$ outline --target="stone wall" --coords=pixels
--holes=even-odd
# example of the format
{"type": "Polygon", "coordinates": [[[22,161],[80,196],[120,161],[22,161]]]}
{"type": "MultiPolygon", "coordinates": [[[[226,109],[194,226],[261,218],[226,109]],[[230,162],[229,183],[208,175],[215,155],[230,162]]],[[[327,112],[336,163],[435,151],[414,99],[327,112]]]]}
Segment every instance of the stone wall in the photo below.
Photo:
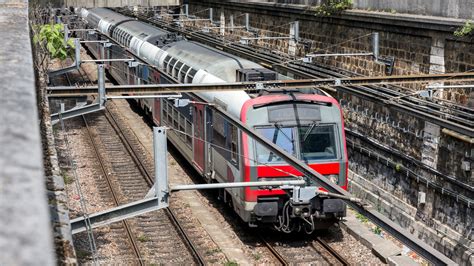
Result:
{"type": "MultiPolygon", "coordinates": [[[[421,15],[436,16],[470,19],[474,18],[474,3],[470,0],[439,0],[431,1],[421,0],[399,1],[375,0],[353,0],[353,7],[357,9],[364,9],[377,10],[391,12],[405,13],[421,15]]],[[[288,4],[311,5],[318,5],[323,1],[319,0],[278,0],[274,1],[266,0],[265,0],[259,2],[274,2],[288,4]]]]}
{"type": "MultiPolygon", "coordinates": [[[[346,121],[350,166],[352,171],[351,192],[375,205],[380,211],[431,245],[462,264],[473,263],[469,243],[472,239],[474,180],[472,171],[463,168],[463,164],[473,165],[472,144],[443,133],[440,125],[426,121],[412,113],[400,110],[373,97],[363,98],[339,87],[337,97],[343,107],[346,121]],[[427,198],[424,203],[420,201],[423,194],[427,198]]],[[[242,5],[211,1],[207,3],[191,1],[190,14],[213,6],[215,19],[223,12],[227,20],[232,15],[237,18],[234,22],[238,25],[244,25],[242,14],[248,12],[250,16],[250,25],[258,30],[259,36],[289,36],[290,22],[300,20],[300,41],[296,46],[296,57],[311,52],[358,52],[371,52],[370,32],[380,31],[380,53],[382,57],[396,56],[394,75],[461,71],[464,64],[466,71],[473,63],[471,53],[472,40],[456,40],[451,31],[455,26],[442,27],[426,22],[409,23],[405,21],[394,22],[392,18],[367,18],[342,16],[327,18],[318,17],[306,10],[291,11],[287,8],[270,7],[261,9],[258,5],[242,5]]],[[[363,75],[384,75],[385,66],[369,57],[338,57],[321,59],[320,62],[363,75]]],[[[274,53],[287,53],[290,45],[287,39],[257,42],[274,53]]],[[[469,106],[469,89],[453,92],[445,91],[439,96],[469,106]]],[[[243,35],[245,31],[235,31],[236,35],[243,35]]]]}

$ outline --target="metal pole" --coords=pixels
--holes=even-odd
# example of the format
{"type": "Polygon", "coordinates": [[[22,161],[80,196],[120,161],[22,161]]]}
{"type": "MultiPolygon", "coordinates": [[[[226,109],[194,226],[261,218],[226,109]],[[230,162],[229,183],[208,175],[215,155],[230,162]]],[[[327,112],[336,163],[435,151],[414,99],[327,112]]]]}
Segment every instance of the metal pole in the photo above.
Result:
{"type": "Polygon", "coordinates": [[[81,44],[80,46],[80,41],[77,37],[75,40],[74,38],[75,52],[75,56],[76,66],[78,69],[81,63],[81,57],[80,50],[81,44]]]}
{"type": "Polygon", "coordinates": [[[158,205],[160,208],[168,206],[168,196],[169,192],[168,185],[168,177],[167,166],[168,164],[166,128],[164,127],[153,127],[154,151],[155,175],[155,193],[158,199],[158,205]]]}
{"type": "Polygon", "coordinates": [[[250,29],[249,17],[249,13],[245,13],[245,25],[246,31],[249,31],[250,29]]]}
{"type": "Polygon", "coordinates": [[[204,184],[182,185],[177,185],[170,188],[171,193],[173,191],[192,190],[215,189],[220,188],[232,188],[255,187],[259,187],[270,189],[276,188],[281,189],[285,189],[284,185],[285,186],[301,186],[307,183],[302,179],[300,180],[273,181],[267,181],[245,182],[223,183],[204,184]]]}
{"type": "Polygon", "coordinates": [[[296,42],[300,41],[299,40],[299,21],[295,21],[292,23],[293,31],[293,37],[296,42]]]}
{"type": "Polygon", "coordinates": [[[373,54],[375,61],[378,61],[379,55],[379,34],[378,32],[374,32],[373,34],[372,32],[372,42],[373,54]]]}
{"type": "Polygon", "coordinates": [[[232,14],[230,17],[230,32],[233,33],[234,29],[234,18],[232,14]]]}
{"type": "Polygon", "coordinates": [[[213,8],[209,8],[209,19],[212,24],[213,22],[213,8]]]}
{"type": "Polygon", "coordinates": [[[189,4],[185,4],[184,6],[185,14],[186,17],[189,17],[189,4]]]}
{"type": "Polygon", "coordinates": [[[105,103],[106,99],[105,82],[105,73],[104,66],[105,65],[101,64],[99,65],[98,66],[98,83],[99,89],[98,87],[99,93],[99,103],[100,107],[103,107],[105,103]]]}
{"type": "Polygon", "coordinates": [[[67,48],[67,44],[69,39],[69,33],[68,24],[64,24],[64,44],[67,48]]]}

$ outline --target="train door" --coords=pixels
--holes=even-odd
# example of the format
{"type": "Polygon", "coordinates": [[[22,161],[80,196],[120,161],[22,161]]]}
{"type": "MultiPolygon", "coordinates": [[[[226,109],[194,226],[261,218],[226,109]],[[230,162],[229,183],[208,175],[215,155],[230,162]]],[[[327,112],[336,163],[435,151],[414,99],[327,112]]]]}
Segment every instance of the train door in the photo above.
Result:
{"type": "Polygon", "coordinates": [[[193,146],[193,163],[202,173],[204,172],[205,154],[205,147],[203,139],[205,138],[204,125],[204,105],[200,104],[195,104],[193,110],[194,137],[193,146]]]}

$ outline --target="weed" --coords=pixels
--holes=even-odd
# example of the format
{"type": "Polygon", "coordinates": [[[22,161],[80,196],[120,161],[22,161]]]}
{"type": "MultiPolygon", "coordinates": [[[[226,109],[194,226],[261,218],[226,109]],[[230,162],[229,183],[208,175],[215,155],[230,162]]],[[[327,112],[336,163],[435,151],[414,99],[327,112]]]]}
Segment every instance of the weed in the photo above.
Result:
{"type": "Polygon", "coordinates": [[[474,24],[471,22],[473,21],[468,20],[463,26],[459,28],[454,32],[454,36],[459,37],[463,37],[468,35],[471,34],[474,29],[474,24]]]}
{"type": "Polygon", "coordinates": [[[356,213],[356,218],[362,222],[363,223],[367,223],[369,222],[368,218],[363,215],[359,213],[356,213]]]}
{"type": "Polygon", "coordinates": [[[229,261],[224,264],[226,266],[238,266],[238,263],[234,261],[229,261]]]}
{"type": "Polygon", "coordinates": [[[315,10],[317,15],[324,16],[331,16],[331,15],[340,13],[345,10],[351,8],[353,3],[352,0],[324,0],[315,10]]]}
{"type": "Polygon", "coordinates": [[[206,251],[206,255],[212,255],[221,251],[219,248],[215,248],[217,249],[214,249],[206,251]]]}
{"type": "Polygon", "coordinates": [[[137,237],[137,240],[141,242],[145,242],[149,241],[149,238],[148,237],[144,235],[141,235],[137,237]]]}
{"type": "Polygon", "coordinates": [[[261,259],[262,255],[260,253],[256,253],[254,254],[253,255],[254,259],[257,261],[261,259]]]}
{"type": "Polygon", "coordinates": [[[70,176],[65,172],[64,171],[62,175],[63,177],[64,183],[67,185],[72,184],[74,182],[74,178],[70,176]]]}
{"type": "Polygon", "coordinates": [[[76,255],[78,259],[82,260],[87,258],[91,256],[91,252],[87,250],[77,249],[76,251],[76,255]]]}
{"type": "Polygon", "coordinates": [[[382,231],[382,229],[378,226],[376,226],[373,230],[374,233],[378,235],[380,235],[382,231]]]}

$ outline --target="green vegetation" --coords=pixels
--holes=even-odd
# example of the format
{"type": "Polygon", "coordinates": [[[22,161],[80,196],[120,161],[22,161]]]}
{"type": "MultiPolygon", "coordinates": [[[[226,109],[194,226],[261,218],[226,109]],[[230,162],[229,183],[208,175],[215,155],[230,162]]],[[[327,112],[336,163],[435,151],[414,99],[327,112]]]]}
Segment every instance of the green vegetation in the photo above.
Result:
{"type": "Polygon", "coordinates": [[[44,44],[50,54],[51,58],[57,58],[63,60],[67,58],[70,54],[70,50],[68,47],[74,48],[74,44],[72,39],[69,39],[67,43],[65,42],[64,37],[64,24],[47,24],[37,27],[39,32],[35,35],[33,40],[35,43],[44,44]]]}
{"type": "Polygon", "coordinates": [[[89,251],[80,249],[76,249],[76,255],[79,260],[82,260],[87,258],[91,256],[93,254],[89,251]]]}
{"type": "Polygon", "coordinates": [[[67,185],[72,184],[74,182],[74,178],[70,176],[65,172],[62,173],[62,174],[64,182],[67,185]]]}
{"type": "Polygon", "coordinates": [[[331,15],[340,13],[345,10],[351,8],[353,3],[352,0],[324,0],[321,4],[320,6],[316,7],[316,14],[322,16],[331,16],[331,15]]]}
{"type": "Polygon", "coordinates": [[[474,29],[474,23],[473,25],[472,21],[468,20],[463,26],[459,28],[454,32],[454,36],[459,37],[463,37],[471,34],[474,29]]]}
{"type": "Polygon", "coordinates": [[[359,213],[356,213],[356,218],[362,222],[363,223],[367,223],[369,222],[368,218],[363,215],[359,213]]]}
{"type": "Polygon", "coordinates": [[[257,261],[261,259],[262,255],[260,253],[256,253],[254,254],[253,255],[254,259],[257,261]]]}
{"type": "Polygon", "coordinates": [[[378,226],[376,226],[373,230],[374,233],[378,235],[380,235],[382,231],[382,229],[378,226]]]}
{"type": "Polygon", "coordinates": [[[224,264],[226,266],[238,266],[238,263],[234,261],[229,261],[224,264]]]}
{"type": "Polygon", "coordinates": [[[206,253],[206,255],[212,255],[221,251],[219,248],[217,248],[215,249],[207,250],[206,253]]]}
{"type": "Polygon", "coordinates": [[[146,242],[150,240],[147,236],[143,235],[141,235],[137,237],[137,240],[141,242],[146,242]]]}

